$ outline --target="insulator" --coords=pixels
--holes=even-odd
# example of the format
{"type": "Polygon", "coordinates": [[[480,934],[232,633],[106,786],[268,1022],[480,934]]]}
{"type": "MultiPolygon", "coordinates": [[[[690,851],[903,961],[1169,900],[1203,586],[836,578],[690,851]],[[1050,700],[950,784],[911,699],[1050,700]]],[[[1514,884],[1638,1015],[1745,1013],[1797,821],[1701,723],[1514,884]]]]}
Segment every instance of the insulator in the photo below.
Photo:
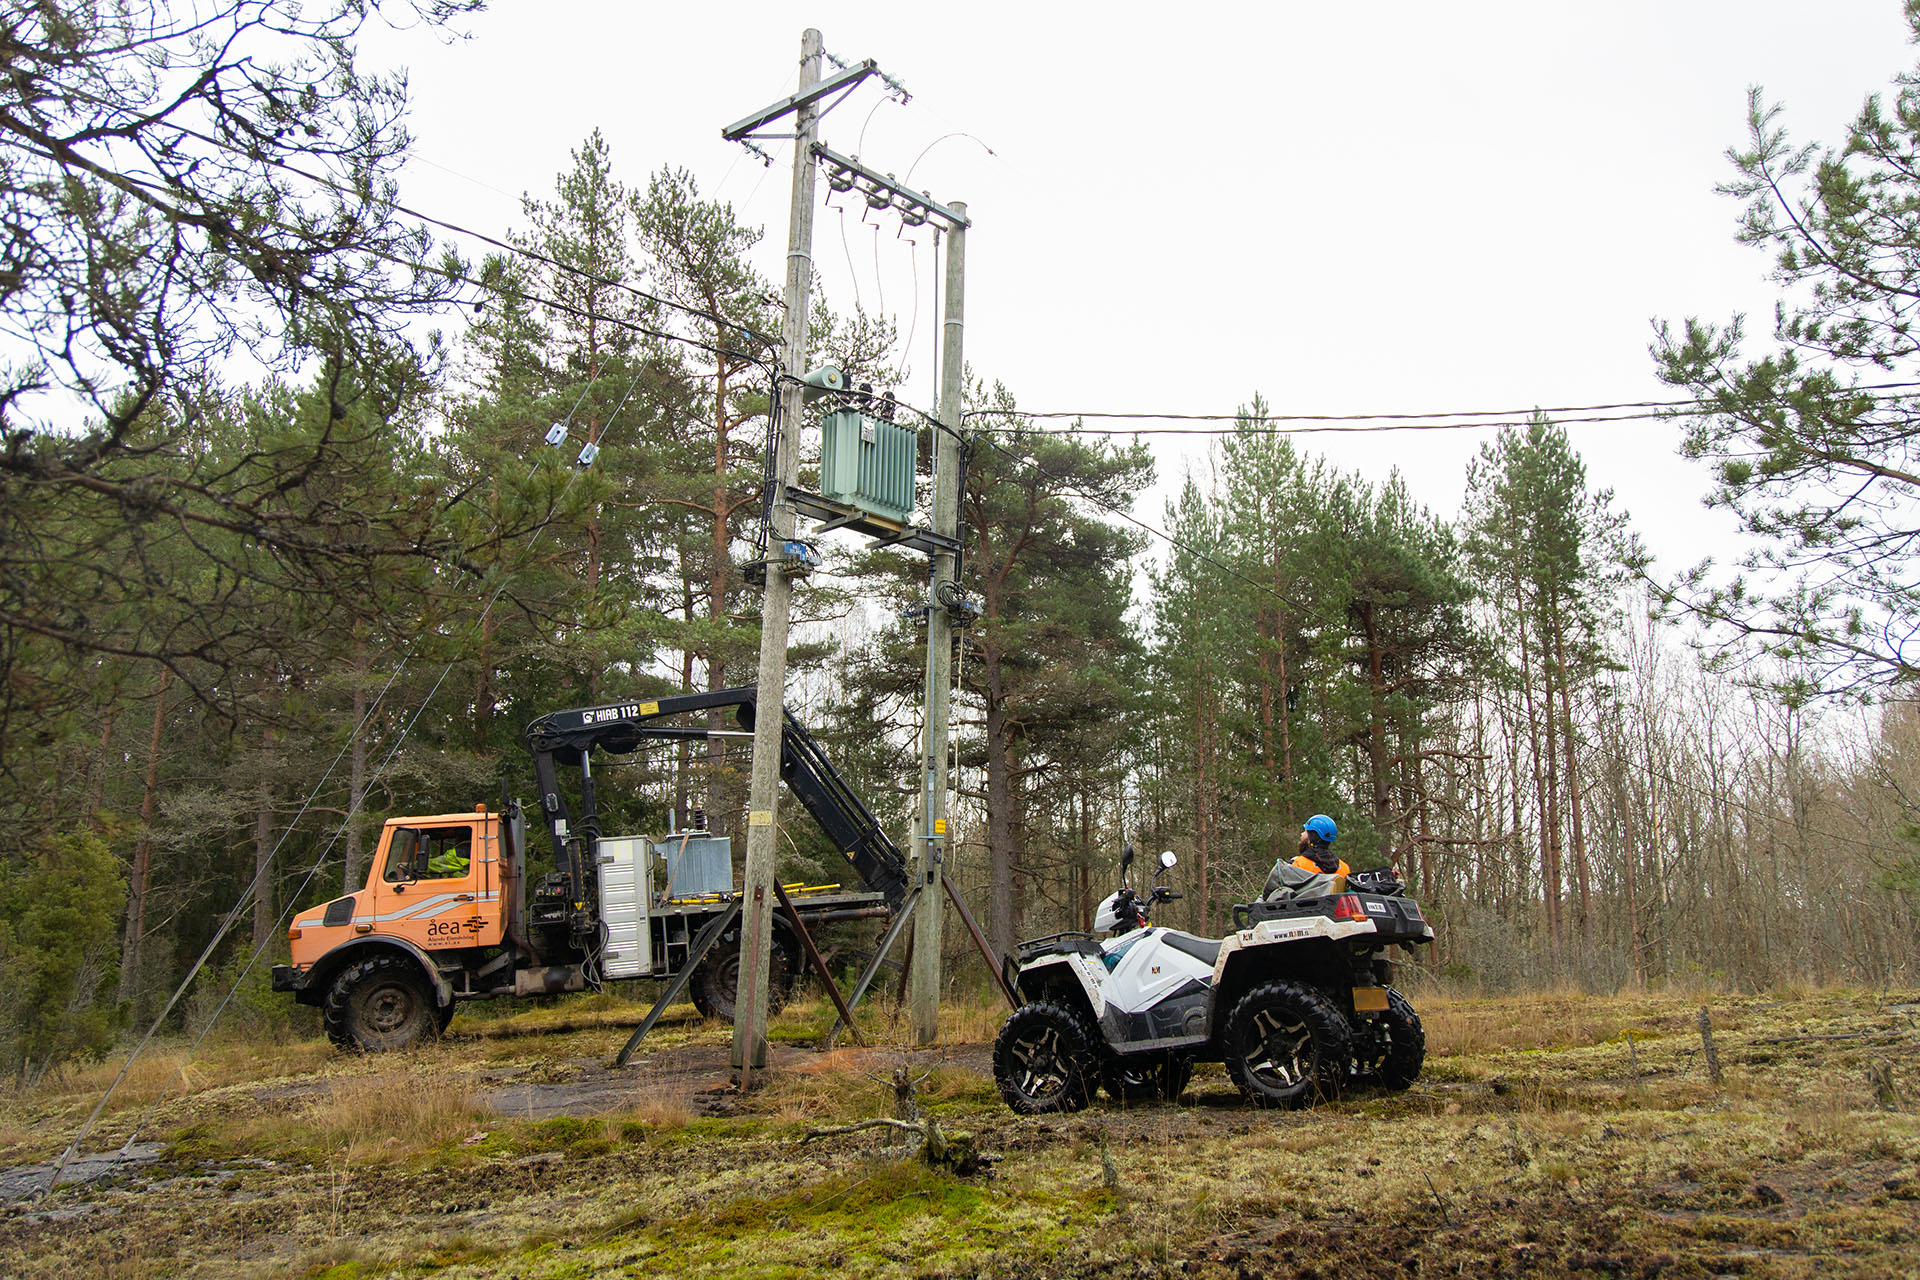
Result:
{"type": "Polygon", "coordinates": [[[596,459],[600,451],[600,445],[589,443],[583,446],[577,458],[577,465],[583,468],[591,467],[596,459]]]}
{"type": "Polygon", "coordinates": [[[565,424],[560,422],[554,422],[545,436],[546,443],[551,446],[557,446],[567,439],[567,428],[565,424]]]}

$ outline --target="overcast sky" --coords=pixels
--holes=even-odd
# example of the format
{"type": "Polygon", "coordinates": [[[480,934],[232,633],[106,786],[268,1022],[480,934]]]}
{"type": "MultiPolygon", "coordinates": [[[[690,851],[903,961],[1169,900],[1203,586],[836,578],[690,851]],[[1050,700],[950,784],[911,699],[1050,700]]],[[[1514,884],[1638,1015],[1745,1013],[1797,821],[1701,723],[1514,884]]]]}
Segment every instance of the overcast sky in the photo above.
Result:
{"type": "MultiPolygon", "coordinates": [[[[1863,100],[1917,60],[1895,0],[1661,0],[1221,5],[644,4],[495,0],[458,44],[391,35],[368,43],[369,63],[410,68],[417,149],[403,195],[421,209],[496,234],[519,224],[519,194],[549,192],[571,149],[598,126],[625,182],[673,165],[767,231],[759,265],[771,281],[783,277],[789,148],[772,171],[719,136],[721,127],[793,90],[802,28],[813,25],[842,59],[874,58],[915,95],[905,107],[866,87],[824,120],[822,140],[970,210],[965,352],[977,374],[1005,382],[1027,410],[1230,412],[1260,391],[1279,413],[1442,412],[1669,399],[1647,356],[1651,319],[1752,312],[1764,337],[1773,307],[1765,256],[1732,241],[1738,203],[1712,190],[1731,173],[1723,153],[1744,140],[1747,87],[1762,85],[1798,141],[1836,142],[1863,100]]],[[[897,220],[861,219],[859,203],[818,216],[814,256],[831,303],[890,310],[914,336],[906,398],[931,410],[936,397],[933,239],[900,239],[897,220]]],[[[1701,511],[1705,471],[1678,458],[1670,424],[1571,425],[1595,484],[1611,486],[1666,569],[1729,546],[1727,517],[1701,511]]],[[[1467,463],[1487,431],[1303,438],[1302,445],[1377,479],[1397,465],[1438,513],[1457,512],[1467,463]]],[[[1159,437],[1162,479],[1175,484],[1199,447],[1159,437]]],[[[1162,492],[1138,510],[1158,524],[1162,492]]]]}

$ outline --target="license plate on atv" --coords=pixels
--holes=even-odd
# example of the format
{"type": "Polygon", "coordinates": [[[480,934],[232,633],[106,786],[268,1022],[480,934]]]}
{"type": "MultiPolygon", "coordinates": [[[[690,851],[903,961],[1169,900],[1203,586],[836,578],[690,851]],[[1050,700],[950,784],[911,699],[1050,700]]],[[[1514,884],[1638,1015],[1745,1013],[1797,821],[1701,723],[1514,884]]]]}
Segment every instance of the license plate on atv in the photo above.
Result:
{"type": "Polygon", "coordinates": [[[1387,989],[1383,987],[1354,987],[1352,991],[1354,1008],[1358,1012],[1385,1012],[1388,1008],[1387,989]]]}

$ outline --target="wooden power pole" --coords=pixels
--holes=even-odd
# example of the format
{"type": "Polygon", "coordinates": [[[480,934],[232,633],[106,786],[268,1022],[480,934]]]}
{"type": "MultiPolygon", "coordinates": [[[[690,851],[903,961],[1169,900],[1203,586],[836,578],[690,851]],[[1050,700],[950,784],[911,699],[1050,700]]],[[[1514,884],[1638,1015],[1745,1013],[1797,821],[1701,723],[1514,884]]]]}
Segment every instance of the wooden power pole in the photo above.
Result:
{"type": "MultiPolygon", "coordinates": [[[[761,642],[749,796],[739,967],[732,1060],[744,1090],[766,1062],[766,1006],[776,865],[776,825],[792,583],[787,552],[796,531],[797,438],[807,393],[808,320],[816,164],[828,165],[836,191],[857,191],[872,208],[892,208],[911,226],[936,221],[948,234],[940,419],[944,430],[936,432],[935,495],[931,530],[878,526],[863,531],[892,533],[888,540],[932,554],[922,816],[915,843],[915,883],[921,889],[911,973],[915,1031],[923,1044],[937,1036],[946,811],[952,620],[964,602],[957,589],[961,403],[963,380],[961,332],[965,205],[947,206],[817,142],[818,103],[877,75],[902,102],[906,91],[869,58],[822,80],[823,41],[818,29],[803,34],[800,83],[797,92],[724,128],[721,135],[765,156],[753,143],[772,122],[794,115],[794,159],[783,329],[783,364],[768,502],[761,642]]],[[[862,528],[856,517],[803,494],[800,505],[812,515],[837,517],[824,526],[862,528]]],[[[822,369],[813,390],[842,390],[838,372],[822,369]]]]}
{"type": "MultiPolygon", "coordinates": [[[[915,1040],[924,1046],[936,1040],[942,980],[942,939],[945,909],[942,881],[948,832],[947,813],[953,617],[958,600],[958,554],[944,548],[933,556],[927,627],[928,651],[924,717],[923,790],[915,869],[923,900],[914,923],[910,999],[915,1040]]],[[[933,532],[957,543],[962,463],[959,446],[964,390],[963,335],[966,204],[956,201],[950,206],[958,220],[947,229],[939,418],[944,429],[934,431],[933,532]]]]}
{"type": "MultiPolygon", "coordinates": [[[[812,148],[817,136],[817,108],[807,99],[796,110],[789,243],[784,297],[783,360],[786,377],[781,381],[770,509],[770,539],[766,555],[757,702],[751,764],[736,1011],[731,1059],[743,1089],[751,1088],[751,1072],[766,1066],[767,992],[777,848],[776,814],[780,775],[786,670],[792,584],[778,548],[795,533],[796,515],[787,492],[797,474],[797,436],[803,404],[801,383],[807,358],[816,166],[812,148]]],[[[802,97],[820,81],[823,41],[820,30],[809,28],[803,33],[799,87],[802,97]]]]}

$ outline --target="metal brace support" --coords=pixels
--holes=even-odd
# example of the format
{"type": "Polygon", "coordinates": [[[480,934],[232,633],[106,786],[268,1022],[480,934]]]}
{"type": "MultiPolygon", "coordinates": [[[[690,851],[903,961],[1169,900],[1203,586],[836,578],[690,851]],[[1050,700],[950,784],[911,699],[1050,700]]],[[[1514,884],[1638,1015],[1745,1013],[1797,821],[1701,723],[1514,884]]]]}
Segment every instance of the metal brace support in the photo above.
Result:
{"type": "Polygon", "coordinates": [[[643,1022],[634,1032],[614,1061],[615,1067],[624,1067],[643,1038],[656,1024],[667,1008],[678,1000],[688,985],[693,974],[728,926],[739,919],[742,907],[741,900],[736,898],[726,911],[713,918],[695,938],[686,961],[679,974],[670,981],[643,1022]]]}
{"type": "MultiPolygon", "coordinates": [[[[921,887],[917,884],[912,887],[881,940],[872,959],[858,981],[847,1003],[849,1012],[858,1006],[911,916],[921,897],[921,887]]],[[[845,1023],[838,1016],[824,1043],[827,1050],[833,1048],[845,1023]]]]}

